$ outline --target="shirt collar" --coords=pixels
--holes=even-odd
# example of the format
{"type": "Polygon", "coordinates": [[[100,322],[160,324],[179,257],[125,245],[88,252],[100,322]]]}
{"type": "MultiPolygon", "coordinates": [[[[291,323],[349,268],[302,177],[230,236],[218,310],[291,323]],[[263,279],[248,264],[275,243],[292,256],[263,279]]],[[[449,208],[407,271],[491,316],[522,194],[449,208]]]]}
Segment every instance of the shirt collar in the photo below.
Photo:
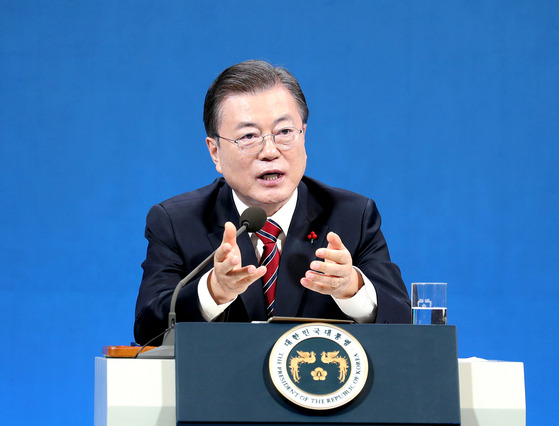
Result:
{"type": "MultiPolygon", "coordinates": [[[[281,228],[286,236],[296,207],[298,195],[298,189],[297,187],[291,196],[284,206],[283,206],[273,215],[269,217],[269,218],[274,220],[281,228]]],[[[235,191],[233,189],[233,199],[239,215],[245,210],[249,207],[239,199],[235,191]]]]}

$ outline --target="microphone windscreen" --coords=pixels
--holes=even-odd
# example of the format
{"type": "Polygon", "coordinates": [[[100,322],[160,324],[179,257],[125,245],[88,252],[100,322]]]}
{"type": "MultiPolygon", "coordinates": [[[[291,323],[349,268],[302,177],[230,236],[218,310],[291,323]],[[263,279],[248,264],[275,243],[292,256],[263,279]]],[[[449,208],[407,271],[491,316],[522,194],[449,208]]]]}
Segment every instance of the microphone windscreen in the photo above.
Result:
{"type": "Polygon", "coordinates": [[[260,230],[265,224],[267,220],[267,216],[265,211],[259,207],[248,207],[242,214],[240,218],[240,226],[246,226],[246,232],[255,232],[260,230]]]}

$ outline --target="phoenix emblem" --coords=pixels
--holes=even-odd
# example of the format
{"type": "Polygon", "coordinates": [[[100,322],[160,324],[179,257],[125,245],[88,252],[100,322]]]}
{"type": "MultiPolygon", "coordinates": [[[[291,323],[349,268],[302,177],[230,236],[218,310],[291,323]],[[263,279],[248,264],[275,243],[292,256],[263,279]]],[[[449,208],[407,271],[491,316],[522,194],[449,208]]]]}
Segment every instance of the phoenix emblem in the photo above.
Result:
{"type": "Polygon", "coordinates": [[[316,357],[314,352],[297,351],[298,356],[294,356],[289,359],[289,366],[293,379],[297,384],[301,379],[299,373],[299,365],[304,363],[308,364],[312,364],[316,361],[316,357]]]}
{"type": "Polygon", "coordinates": [[[340,383],[343,383],[345,381],[348,369],[348,360],[344,357],[339,355],[339,351],[334,351],[332,352],[322,352],[321,357],[321,361],[326,364],[334,363],[338,365],[339,373],[338,378],[340,383]]]}

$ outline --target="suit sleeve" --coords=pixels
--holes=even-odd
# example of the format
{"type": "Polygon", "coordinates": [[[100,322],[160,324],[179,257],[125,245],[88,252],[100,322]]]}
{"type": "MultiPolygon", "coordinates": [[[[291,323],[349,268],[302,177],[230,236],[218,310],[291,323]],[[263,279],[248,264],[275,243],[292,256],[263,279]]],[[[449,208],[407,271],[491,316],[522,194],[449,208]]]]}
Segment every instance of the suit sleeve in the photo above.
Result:
{"type": "MultiPolygon", "coordinates": [[[[185,259],[179,248],[176,238],[172,220],[163,206],[159,204],[151,208],[147,216],[145,234],[148,244],[146,258],[142,265],[144,271],[137,301],[134,329],[135,338],[138,343],[144,344],[162,332],[167,328],[169,311],[172,294],[178,282],[188,274],[188,268],[185,264],[185,259]]],[[[197,282],[194,281],[185,286],[181,291],[177,303],[177,312],[180,305],[181,317],[177,320],[188,321],[204,321],[200,312],[197,294],[197,282]]],[[[153,342],[154,346],[161,343],[162,336],[153,342]]]]}
{"type": "Polygon", "coordinates": [[[377,295],[378,308],[375,323],[411,323],[411,310],[409,296],[398,266],[391,261],[387,245],[380,228],[381,224],[381,218],[374,201],[368,200],[362,219],[361,239],[353,256],[354,265],[360,269],[374,285],[377,295]]]}

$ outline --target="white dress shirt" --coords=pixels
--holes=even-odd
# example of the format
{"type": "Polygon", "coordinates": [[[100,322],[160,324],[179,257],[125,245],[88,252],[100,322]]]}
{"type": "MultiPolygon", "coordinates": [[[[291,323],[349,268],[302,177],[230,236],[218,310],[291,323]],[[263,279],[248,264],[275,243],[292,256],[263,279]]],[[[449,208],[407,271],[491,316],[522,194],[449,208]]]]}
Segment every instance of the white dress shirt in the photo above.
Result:
{"type": "MultiPolygon", "coordinates": [[[[340,309],[348,316],[352,318],[359,323],[368,323],[373,322],[376,316],[377,306],[377,295],[373,284],[358,268],[354,267],[358,273],[363,277],[364,285],[353,297],[346,299],[333,298],[340,309]]],[[[201,312],[206,321],[211,321],[220,315],[233,301],[218,305],[212,297],[209,291],[209,277],[211,270],[201,277],[198,287],[198,293],[201,312]]],[[[282,229],[277,241],[278,248],[281,253],[295,209],[297,201],[298,193],[297,188],[286,204],[271,217],[282,229]]],[[[259,262],[263,251],[263,242],[257,237],[256,233],[251,233],[250,237],[255,249],[257,258],[259,262]]],[[[233,191],[233,196],[236,208],[240,215],[247,207],[233,191]]]]}

